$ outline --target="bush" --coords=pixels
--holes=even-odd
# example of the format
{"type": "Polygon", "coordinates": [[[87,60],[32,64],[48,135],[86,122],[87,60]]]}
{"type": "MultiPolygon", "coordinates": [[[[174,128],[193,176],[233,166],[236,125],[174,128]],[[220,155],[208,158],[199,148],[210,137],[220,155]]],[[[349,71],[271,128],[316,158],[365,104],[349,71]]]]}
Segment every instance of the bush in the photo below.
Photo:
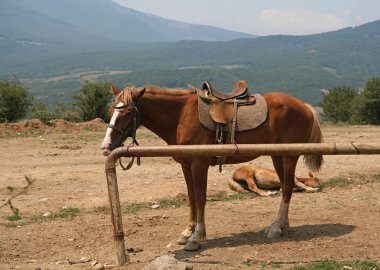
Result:
{"type": "Polygon", "coordinates": [[[111,99],[113,95],[110,90],[110,83],[91,83],[87,81],[80,91],[80,95],[73,96],[74,102],[74,107],[80,116],[84,121],[88,121],[96,118],[100,118],[107,122],[109,121],[108,106],[111,99]]]}
{"type": "Polygon", "coordinates": [[[26,115],[32,103],[32,97],[29,93],[19,82],[12,80],[0,80],[0,122],[15,122],[26,115]]]}
{"type": "Polygon", "coordinates": [[[44,123],[46,124],[50,121],[56,118],[56,115],[48,110],[46,105],[42,103],[38,103],[33,106],[31,110],[32,114],[32,118],[35,118],[40,120],[44,123]]]}
{"type": "Polygon", "coordinates": [[[357,96],[357,92],[353,89],[349,87],[339,87],[331,90],[325,95],[321,106],[323,110],[324,118],[329,121],[336,123],[341,122],[348,122],[352,118],[353,112],[353,106],[355,102],[357,96]]]}
{"type": "Polygon", "coordinates": [[[354,107],[356,111],[354,118],[355,122],[358,122],[366,124],[373,124],[377,125],[380,124],[380,78],[375,77],[369,80],[368,80],[363,90],[359,95],[356,102],[354,107]]]}

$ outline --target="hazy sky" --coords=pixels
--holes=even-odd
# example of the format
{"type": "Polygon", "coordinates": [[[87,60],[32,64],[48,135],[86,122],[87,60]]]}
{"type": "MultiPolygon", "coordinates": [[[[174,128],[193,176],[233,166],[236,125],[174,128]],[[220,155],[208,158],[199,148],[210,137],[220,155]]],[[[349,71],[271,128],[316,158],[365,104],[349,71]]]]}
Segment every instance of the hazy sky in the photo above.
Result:
{"type": "Polygon", "coordinates": [[[380,0],[234,0],[193,0],[189,1],[181,0],[114,0],[115,2],[140,11],[171,19],[192,23],[210,25],[232,30],[261,35],[278,34],[310,34],[334,30],[350,26],[356,26],[368,22],[380,19],[380,0]]]}

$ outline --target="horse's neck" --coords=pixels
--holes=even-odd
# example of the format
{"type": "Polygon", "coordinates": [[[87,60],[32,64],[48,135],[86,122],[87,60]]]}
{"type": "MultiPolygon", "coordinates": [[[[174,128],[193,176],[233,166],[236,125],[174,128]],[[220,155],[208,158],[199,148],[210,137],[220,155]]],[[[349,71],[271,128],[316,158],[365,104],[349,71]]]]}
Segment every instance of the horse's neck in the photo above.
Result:
{"type": "Polygon", "coordinates": [[[175,95],[153,94],[148,92],[141,98],[141,122],[144,126],[164,140],[167,144],[176,144],[176,140],[177,130],[179,124],[180,116],[181,112],[187,101],[192,95],[181,95],[177,96],[175,95]]]}

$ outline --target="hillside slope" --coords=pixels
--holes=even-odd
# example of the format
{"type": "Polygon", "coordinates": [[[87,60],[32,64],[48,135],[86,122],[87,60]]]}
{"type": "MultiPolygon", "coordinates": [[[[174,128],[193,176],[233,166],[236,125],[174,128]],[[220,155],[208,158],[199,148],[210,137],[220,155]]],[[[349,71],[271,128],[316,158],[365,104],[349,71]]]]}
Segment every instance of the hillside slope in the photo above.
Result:
{"type": "Polygon", "coordinates": [[[74,46],[79,42],[87,40],[89,44],[95,41],[107,40],[108,42],[115,41],[129,42],[133,43],[188,40],[188,39],[205,40],[228,40],[245,37],[252,37],[252,35],[206,26],[197,25],[165,19],[160,17],[144,13],[118,5],[110,0],[27,0],[1,0],[0,5],[0,36],[15,41],[26,41],[45,45],[63,43],[74,46]]]}

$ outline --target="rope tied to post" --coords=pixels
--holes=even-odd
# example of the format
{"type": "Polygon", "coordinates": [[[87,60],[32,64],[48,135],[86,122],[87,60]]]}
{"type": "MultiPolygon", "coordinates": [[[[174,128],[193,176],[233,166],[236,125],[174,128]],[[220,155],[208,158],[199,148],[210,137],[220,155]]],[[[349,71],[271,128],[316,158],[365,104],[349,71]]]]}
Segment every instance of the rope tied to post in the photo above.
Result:
{"type": "Polygon", "coordinates": [[[360,151],[354,144],[354,142],[350,141],[352,142],[350,142],[352,146],[353,146],[359,156],[360,153],[360,151]]]}

